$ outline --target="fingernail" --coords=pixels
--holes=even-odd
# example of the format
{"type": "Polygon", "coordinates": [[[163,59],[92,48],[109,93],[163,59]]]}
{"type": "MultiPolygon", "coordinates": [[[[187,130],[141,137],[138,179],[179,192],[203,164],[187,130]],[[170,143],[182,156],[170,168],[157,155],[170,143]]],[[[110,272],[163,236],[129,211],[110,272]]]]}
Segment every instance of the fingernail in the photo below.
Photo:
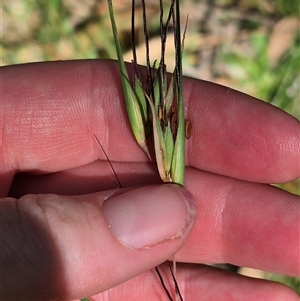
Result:
{"type": "Polygon", "coordinates": [[[172,184],[162,184],[164,185],[150,186],[143,187],[113,196],[105,201],[102,206],[104,215],[111,229],[119,240],[130,247],[135,248],[149,247],[162,241],[179,237],[189,229],[193,223],[196,211],[195,202],[193,197],[185,188],[172,184]]]}

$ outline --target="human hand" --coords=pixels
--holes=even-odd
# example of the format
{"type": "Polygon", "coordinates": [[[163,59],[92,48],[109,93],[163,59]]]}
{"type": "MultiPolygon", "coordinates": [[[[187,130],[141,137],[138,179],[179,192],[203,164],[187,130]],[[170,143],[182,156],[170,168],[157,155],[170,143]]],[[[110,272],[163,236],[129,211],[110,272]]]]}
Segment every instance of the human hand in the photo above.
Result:
{"type": "MultiPolygon", "coordinates": [[[[164,300],[165,296],[158,279],[151,269],[172,256],[182,246],[175,256],[176,261],[187,263],[178,268],[177,277],[185,300],[299,300],[294,292],[282,285],[262,280],[255,280],[198,264],[226,262],[289,275],[299,276],[299,198],[264,183],[286,182],[299,177],[299,158],[300,142],[298,121],[278,109],[233,90],[206,82],[184,79],[184,95],[187,116],[193,123],[193,135],[187,142],[186,188],[195,196],[197,214],[193,228],[190,233],[194,210],[193,201],[185,190],[168,185],[147,186],[115,196],[106,190],[114,187],[112,171],[107,162],[95,161],[105,157],[95,139],[94,133],[106,151],[124,187],[159,183],[155,169],[136,144],[130,132],[122,97],[118,68],[114,62],[100,61],[81,61],[22,65],[1,68],[2,100],[1,122],[2,126],[1,199],[1,300],[68,300],[99,293],[92,300],[164,300]],[[111,223],[109,212],[120,212],[124,200],[144,205],[140,222],[161,214],[159,221],[148,226],[154,233],[149,248],[132,249],[120,242],[108,226],[106,219],[111,223]],[[106,197],[119,201],[115,209],[102,210],[101,204],[106,197]],[[177,239],[171,239],[183,227],[187,229],[177,239]],[[156,212],[154,207],[162,204],[156,212]],[[191,214],[187,219],[188,207],[191,214]],[[16,172],[22,172],[13,179],[16,172]]],[[[122,228],[115,231],[125,243],[145,231],[132,235],[122,228]]],[[[149,245],[142,239],[133,241],[135,247],[149,245]]]]}

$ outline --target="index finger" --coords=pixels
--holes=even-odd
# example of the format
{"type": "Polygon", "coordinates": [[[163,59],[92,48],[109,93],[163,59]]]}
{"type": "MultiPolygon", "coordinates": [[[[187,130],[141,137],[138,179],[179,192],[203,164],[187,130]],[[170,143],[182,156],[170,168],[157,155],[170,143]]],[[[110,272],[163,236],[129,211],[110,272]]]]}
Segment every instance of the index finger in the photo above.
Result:
{"type": "MultiPolygon", "coordinates": [[[[119,75],[116,62],[108,61],[71,61],[40,63],[7,67],[1,68],[2,86],[2,110],[1,114],[2,134],[2,188],[4,195],[16,171],[44,172],[54,172],[87,164],[100,158],[105,159],[93,135],[97,136],[112,161],[133,162],[140,162],[148,160],[135,142],[130,130],[124,105],[119,75]]],[[[299,127],[298,121],[280,110],[244,94],[211,83],[185,78],[184,83],[184,94],[186,114],[193,124],[193,135],[187,142],[187,164],[193,167],[216,173],[247,180],[262,182],[281,182],[290,180],[299,176],[298,156],[300,148],[299,127]]]]}

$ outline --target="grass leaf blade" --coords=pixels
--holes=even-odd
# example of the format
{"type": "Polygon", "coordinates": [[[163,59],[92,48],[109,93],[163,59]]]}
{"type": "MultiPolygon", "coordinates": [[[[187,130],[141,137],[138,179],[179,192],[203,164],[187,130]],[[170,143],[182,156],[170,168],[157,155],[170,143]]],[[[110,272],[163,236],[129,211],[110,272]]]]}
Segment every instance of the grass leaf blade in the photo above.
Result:
{"type": "Polygon", "coordinates": [[[116,49],[118,60],[119,68],[121,75],[121,79],[126,106],[127,111],[132,131],[138,143],[145,153],[150,157],[146,141],[145,133],[144,122],[141,110],[141,105],[137,96],[135,92],[132,88],[129,79],[127,70],[124,61],[122,51],[119,40],[118,35],[117,29],[114,17],[112,2],[111,0],[107,0],[108,4],[109,12],[112,28],[116,49]]]}
{"type": "Polygon", "coordinates": [[[174,28],[175,32],[175,51],[176,61],[175,74],[176,78],[175,82],[176,88],[176,93],[178,109],[178,127],[177,131],[171,170],[173,182],[183,185],[184,184],[185,162],[185,133],[184,110],[183,100],[182,81],[182,56],[180,22],[180,15],[179,0],[175,0],[175,14],[173,18],[175,24],[174,28]]]}

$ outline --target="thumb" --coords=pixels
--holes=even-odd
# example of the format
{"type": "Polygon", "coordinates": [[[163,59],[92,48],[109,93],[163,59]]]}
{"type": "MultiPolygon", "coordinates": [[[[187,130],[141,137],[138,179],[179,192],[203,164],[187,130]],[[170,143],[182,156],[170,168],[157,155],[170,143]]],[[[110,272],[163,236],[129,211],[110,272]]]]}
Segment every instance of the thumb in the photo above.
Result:
{"type": "Polygon", "coordinates": [[[26,195],[19,199],[6,198],[1,201],[1,249],[0,258],[3,275],[0,295],[2,300],[59,300],[74,299],[95,294],[117,285],[157,265],[171,257],[183,244],[192,226],[195,216],[195,203],[193,198],[187,190],[176,185],[164,185],[142,187],[133,190],[121,189],[74,197],[51,195],[26,195]]]}

